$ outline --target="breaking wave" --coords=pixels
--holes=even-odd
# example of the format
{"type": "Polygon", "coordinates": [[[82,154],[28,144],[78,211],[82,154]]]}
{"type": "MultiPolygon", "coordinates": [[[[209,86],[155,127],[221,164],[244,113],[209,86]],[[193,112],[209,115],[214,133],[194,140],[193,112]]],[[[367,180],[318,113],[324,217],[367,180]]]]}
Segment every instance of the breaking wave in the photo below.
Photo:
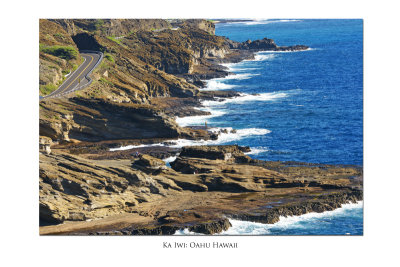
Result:
{"type": "MultiPolygon", "coordinates": [[[[280,217],[280,221],[274,224],[266,224],[254,222],[235,220],[231,219],[229,220],[232,225],[229,229],[220,233],[215,235],[267,235],[276,234],[278,230],[284,231],[287,229],[294,228],[315,227],[315,223],[318,223],[320,221],[328,220],[338,216],[342,216],[349,212],[362,209],[363,205],[363,201],[360,201],[356,203],[343,204],[341,208],[332,211],[328,211],[321,213],[310,213],[298,216],[284,217],[280,217]]],[[[186,228],[176,231],[174,235],[203,235],[203,234],[192,232],[186,228]]],[[[343,233],[338,233],[343,235],[346,234],[352,234],[348,232],[343,233]]]]}
{"type": "Polygon", "coordinates": [[[244,25],[258,25],[274,23],[278,23],[293,22],[299,22],[302,20],[292,19],[280,19],[274,20],[264,19],[259,19],[261,20],[242,21],[237,21],[228,23],[225,25],[235,25],[239,24],[244,25]]]}
{"type": "Polygon", "coordinates": [[[269,150],[269,149],[265,147],[253,147],[249,148],[252,150],[250,152],[246,152],[245,154],[250,155],[256,155],[266,152],[270,151],[269,150]]]}
{"type": "MultiPolygon", "coordinates": [[[[236,220],[230,219],[232,227],[219,234],[222,235],[262,235],[281,234],[285,234],[285,231],[300,229],[301,233],[306,234],[306,228],[311,229],[316,228],[318,224],[325,223],[336,217],[345,216],[357,210],[362,211],[363,205],[363,201],[360,201],[356,203],[343,204],[341,208],[336,209],[332,211],[327,211],[320,213],[309,213],[298,216],[280,217],[280,220],[274,224],[266,224],[254,222],[236,220]]],[[[345,231],[345,233],[335,233],[338,234],[352,234],[345,231]]],[[[331,234],[329,233],[318,233],[321,234],[331,234]]]]}
{"type": "Polygon", "coordinates": [[[260,74],[245,73],[242,73],[238,74],[231,74],[227,76],[224,78],[222,79],[229,80],[241,80],[250,79],[252,77],[260,75],[260,74]]]}
{"type": "Polygon", "coordinates": [[[246,60],[249,61],[263,61],[271,59],[275,57],[276,56],[272,53],[265,54],[259,53],[257,53],[254,58],[253,60],[246,60]]]}
{"type": "Polygon", "coordinates": [[[242,104],[246,102],[259,101],[273,101],[282,98],[286,97],[289,95],[287,93],[279,92],[271,92],[271,93],[249,94],[244,93],[240,93],[240,96],[235,97],[231,98],[222,98],[215,100],[206,100],[202,102],[203,105],[207,107],[218,106],[224,105],[229,103],[242,104]]]}
{"type": "Polygon", "coordinates": [[[255,70],[259,70],[260,68],[253,67],[251,66],[248,67],[241,63],[244,61],[237,63],[226,63],[220,64],[228,68],[228,71],[232,71],[237,72],[244,71],[255,70]]]}
{"type": "Polygon", "coordinates": [[[218,79],[214,79],[207,81],[207,84],[205,88],[199,89],[202,90],[226,90],[231,89],[235,87],[236,87],[236,85],[226,84],[221,81],[225,78],[216,78],[218,79]]]}
{"type": "Polygon", "coordinates": [[[200,109],[204,111],[208,111],[212,114],[208,115],[189,116],[185,117],[176,117],[175,119],[179,126],[183,127],[191,125],[204,125],[206,121],[210,119],[211,118],[222,116],[227,113],[224,111],[219,110],[215,110],[208,108],[202,108],[200,109]]]}
{"type": "Polygon", "coordinates": [[[247,137],[254,136],[264,135],[270,133],[271,131],[267,129],[257,128],[250,128],[234,130],[230,127],[223,128],[214,128],[210,128],[209,131],[216,133],[220,132],[217,140],[192,140],[184,139],[170,140],[163,143],[150,144],[136,145],[130,145],[117,148],[111,148],[110,151],[126,150],[135,148],[146,147],[162,146],[174,148],[180,148],[186,146],[209,145],[216,145],[228,142],[236,141],[247,137]],[[221,130],[226,131],[227,132],[221,132],[221,130]]]}

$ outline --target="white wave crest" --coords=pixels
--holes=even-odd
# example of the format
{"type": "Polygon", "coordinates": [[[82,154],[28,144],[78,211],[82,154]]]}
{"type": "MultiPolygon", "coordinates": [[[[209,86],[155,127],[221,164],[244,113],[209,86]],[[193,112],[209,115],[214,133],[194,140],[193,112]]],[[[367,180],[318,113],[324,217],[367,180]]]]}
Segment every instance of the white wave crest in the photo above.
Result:
{"type": "Polygon", "coordinates": [[[211,113],[210,115],[186,116],[188,117],[176,117],[175,119],[178,125],[182,127],[188,126],[191,125],[204,125],[206,121],[212,118],[222,116],[227,113],[226,112],[219,110],[215,110],[208,108],[200,108],[200,110],[212,112],[211,113]]]}
{"type": "Polygon", "coordinates": [[[148,144],[134,145],[130,145],[117,148],[110,148],[109,151],[115,151],[126,150],[135,148],[148,147],[163,146],[165,145],[161,143],[158,143],[154,144],[148,144]]]}
{"type": "Polygon", "coordinates": [[[290,19],[283,19],[279,20],[270,20],[270,23],[274,23],[285,22],[299,22],[302,20],[290,19]]]}
{"type": "Polygon", "coordinates": [[[202,90],[226,90],[231,89],[235,87],[236,87],[236,85],[226,84],[221,81],[224,79],[218,78],[216,79],[212,79],[208,81],[206,87],[201,89],[202,90]]]}
{"type": "MultiPolygon", "coordinates": [[[[257,70],[261,68],[252,67],[248,67],[243,64],[243,60],[242,62],[234,63],[226,63],[220,64],[228,68],[229,71],[240,72],[240,71],[257,70]]],[[[260,74],[255,74],[258,75],[260,74]]]]}
{"type": "Polygon", "coordinates": [[[176,231],[173,235],[204,235],[204,234],[192,232],[190,231],[186,228],[185,229],[181,229],[176,231]]]}
{"type": "Polygon", "coordinates": [[[331,211],[327,211],[320,213],[308,213],[303,215],[297,216],[283,217],[281,216],[279,221],[274,224],[266,224],[254,222],[236,220],[230,219],[232,227],[225,231],[219,234],[222,235],[266,235],[271,234],[271,230],[275,229],[299,228],[303,227],[299,222],[307,221],[311,221],[317,219],[327,219],[352,210],[359,209],[363,207],[363,201],[360,201],[356,203],[343,204],[341,208],[331,211]]]}
{"type": "Polygon", "coordinates": [[[279,92],[273,92],[269,93],[251,94],[240,93],[240,96],[235,97],[231,98],[222,99],[214,100],[206,100],[202,102],[203,105],[207,107],[218,106],[224,105],[228,103],[242,104],[247,102],[264,101],[271,101],[282,98],[286,97],[289,95],[287,93],[279,92]]]}
{"type": "MultiPolygon", "coordinates": [[[[242,61],[243,63],[252,62],[266,61],[267,60],[272,59],[276,56],[272,53],[264,53],[264,50],[263,52],[259,52],[255,53],[254,59],[247,59],[242,61]]],[[[234,69],[233,70],[234,72],[234,69]]]]}
{"type": "Polygon", "coordinates": [[[273,54],[256,54],[254,60],[252,61],[263,61],[271,59],[275,57],[275,55],[273,54]]]}
{"type": "Polygon", "coordinates": [[[244,21],[240,21],[232,22],[226,25],[233,25],[237,24],[248,25],[260,25],[274,23],[292,22],[298,22],[302,20],[290,19],[276,19],[272,20],[260,19],[261,20],[244,21]]]}
{"type": "Polygon", "coordinates": [[[258,55],[277,54],[282,53],[294,53],[307,51],[311,51],[318,50],[317,48],[308,48],[303,50],[286,51],[262,51],[255,53],[258,55]]]}
{"type": "Polygon", "coordinates": [[[224,78],[222,79],[227,80],[239,80],[250,79],[252,77],[260,75],[261,74],[247,73],[242,73],[238,74],[231,74],[227,76],[224,78]]]}
{"type": "Polygon", "coordinates": [[[246,137],[264,135],[270,133],[270,130],[259,128],[254,128],[238,129],[235,133],[231,127],[224,128],[210,128],[209,130],[216,133],[220,132],[217,140],[194,140],[180,139],[176,140],[174,145],[170,145],[170,147],[180,148],[181,147],[186,146],[209,145],[216,145],[228,142],[237,141],[246,137]],[[225,134],[220,130],[227,131],[225,134]]]}
{"type": "Polygon", "coordinates": [[[217,140],[192,140],[184,139],[170,140],[164,143],[159,143],[147,145],[141,145],[135,146],[131,145],[118,148],[113,148],[109,151],[125,150],[134,148],[143,147],[164,146],[174,148],[180,148],[186,146],[209,145],[216,145],[228,142],[236,141],[242,139],[246,137],[254,136],[263,135],[270,133],[271,131],[267,129],[257,128],[253,128],[239,129],[235,131],[230,127],[225,128],[210,128],[209,130],[215,133],[219,133],[217,140]],[[226,131],[227,132],[221,132],[221,130],[226,131]]]}
{"type": "MultiPolygon", "coordinates": [[[[236,85],[225,83],[225,81],[234,80],[243,80],[252,78],[252,77],[260,75],[261,74],[251,73],[239,73],[237,74],[230,74],[227,76],[223,78],[216,78],[206,81],[206,87],[199,89],[202,90],[216,90],[214,91],[221,90],[228,90],[237,87],[237,85],[236,85]]],[[[253,68],[243,68],[243,70],[250,70],[253,68]]]]}
{"type": "Polygon", "coordinates": [[[250,152],[246,152],[245,154],[250,155],[257,155],[261,153],[263,153],[269,151],[269,149],[265,147],[253,147],[249,148],[252,150],[250,152]]]}

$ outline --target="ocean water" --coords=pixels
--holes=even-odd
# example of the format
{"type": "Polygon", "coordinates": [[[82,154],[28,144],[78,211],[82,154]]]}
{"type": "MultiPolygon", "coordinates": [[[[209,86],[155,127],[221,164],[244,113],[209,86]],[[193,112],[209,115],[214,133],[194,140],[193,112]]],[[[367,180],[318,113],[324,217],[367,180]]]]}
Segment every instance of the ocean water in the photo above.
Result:
{"type": "MultiPolygon", "coordinates": [[[[221,233],[218,235],[363,235],[363,226],[362,222],[363,218],[363,202],[359,201],[358,203],[343,204],[341,208],[332,211],[328,211],[321,213],[310,213],[299,216],[281,217],[279,222],[272,224],[266,224],[229,219],[232,225],[228,230],[221,233]]],[[[200,235],[185,229],[176,232],[175,235],[200,235]]]]}
{"type": "MultiPolygon", "coordinates": [[[[216,24],[216,34],[238,41],[261,39],[265,37],[274,39],[277,45],[284,46],[303,44],[310,47],[308,51],[290,52],[258,52],[254,60],[248,60],[235,64],[225,64],[233,74],[226,77],[208,81],[205,90],[235,90],[242,93],[240,97],[219,101],[203,101],[204,110],[210,111],[212,115],[176,119],[182,125],[202,125],[206,120],[209,127],[219,128],[233,127],[241,132],[241,136],[231,134],[231,140],[224,135],[218,142],[222,144],[236,144],[250,146],[252,150],[249,154],[254,158],[265,160],[296,161],[331,164],[350,164],[362,166],[363,160],[363,20],[257,20],[259,21],[220,24],[216,24]]],[[[307,214],[302,216],[283,218],[275,225],[230,220],[233,226],[223,234],[270,235],[363,235],[363,207],[361,203],[344,205],[341,209],[329,212],[307,214]]],[[[176,234],[190,234],[186,230],[176,234]]]]}
{"type": "MultiPolygon", "coordinates": [[[[314,163],[363,165],[363,20],[325,20],[281,19],[216,24],[216,33],[236,41],[241,41],[261,39],[265,37],[274,39],[277,45],[282,46],[301,44],[309,46],[310,50],[293,52],[258,52],[253,60],[247,60],[233,64],[225,64],[232,74],[226,77],[207,81],[207,87],[201,90],[234,90],[242,93],[239,97],[217,101],[203,101],[202,110],[210,111],[212,115],[176,118],[177,123],[182,126],[207,124],[214,131],[224,128],[229,129],[228,133],[221,134],[218,140],[205,141],[177,140],[173,147],[196,145],[236,144],[251,147],[250,157],[264,160],[297,161],[314,163]],[[232,128],[237,129],[237,133],[229,133],[232,128]]],[[[363,235],[363,204],[358,204],[322,214],[311,214],[290,218],[281,218],[280,222],[271,226],[252,222],[231,221],[233,227],[223,234],[302,235],[307,234],[330,235],[363,235]]],[[[136,146],[127,146],[111,150],[129,149],[136,146]]],[[[165,159],[168,165],[175,157],[165,159]]],[[[190,234],[185,230],[176,234],[190,234]]]]}
{"type": "Polygon", "coordinates": [[[206,89],[219,90],[231,89],[241,92],[243,96],[223,101],[204,101],[205,109],[214,114],[208,117],[177,119],[184,125],[194,125],[206,122],[210,127],[231,127],[239,129],[255,128],[269,130],[267,135],[249,135],[239,140],[233,140],[223,144],[232,144],[247,145],[253,148],[253,157],[264,160],[289,160],[333,164],[349,164],[362,165],[363,161],[363,25],[361,20],[261,20],[252,22],[216,24],[216,33],[236,41],[254,40],[266,37],[274,39],[278,46],[301,44],[311,47],[309,51],[289,52],[259,52],[254,60],[244,61],[237,64],[225,64],[233,74],[221,79],[214,79],[208,82],[206,89]]]}

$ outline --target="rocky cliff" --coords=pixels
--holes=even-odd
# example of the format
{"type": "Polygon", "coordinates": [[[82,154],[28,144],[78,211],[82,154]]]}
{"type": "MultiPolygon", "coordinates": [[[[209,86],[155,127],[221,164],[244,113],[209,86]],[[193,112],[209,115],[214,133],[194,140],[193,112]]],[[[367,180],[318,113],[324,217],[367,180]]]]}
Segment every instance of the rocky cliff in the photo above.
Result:
{"type": "Polygon", "coordinates": [[[358,168],[323,165],[310,165],[298,163],[292,166],[288,165],[250,160],[245,163],[237,163],[237,159],[246,158],[243,152],[247,149],[236,146],[184,147],[180,155],[172,165],[173,169],[166,167],[163,161],[147,155],[125,160],[90,160],[86,155],[74,156],[61,149],[53,149],[50,155],[44,152],[40,154],[40,218],[43,225],[71,221],[80,221],[85,223],[68,224],[56,226],[48,226],[41,229],[42,234],[71,233],[96,234],[173,234],[176,230],[188,227],[193,231],[210,234],[226,230],[230,225],[225,216],[271,223],[276,222],[280,216],[298,215],[313,211],[320,212],[340,207],[341,204],[362,199],[361,182],[362,171],[358,168]],[[92,222],[86,220],[106,218],[92,222]]]}
{"type": "Polygon", "coordinates": [[[39,137],[40,159],[40,218],[43,225],[70,222],[65,224],[42,227],[41,234],[171,234],[183,228],[208,234],[219,232],[231,227],[227,217],[232,217],[273,222],[281,215],[333,209],[346,202],[362,199],[361,182],[362,172],[359,168],[322,165],[283,164],[257,161],[244,154],[249,148],[234,146],[206,146],[178,148],[168,147],[176,138],[214,140],[219,136],[204,127],[178,127],[174,116],[209,115],[207,111],[193,109],[200,105],[200,100],[218,97],[234,97],[238,94],[232,91],[214,92],[198,91],[203,79],[226,76],[228,72],[219,63],[234,62],[253,57],[254,52],[265,50],[303,50],[306,46],[281,47],[268,38],[240,43],[215,35],[214,23],[206,20],[121,20],[52,19],[40,21],[40,95],[49,94],[80,62],[79,50],[95,50],[104,52],[104,59],[92,74],[93,82],[89,87],[59,98],[47,98],[40,101],[39,137]],[[137,146],[130,150],[114,152],[108,149],[130,144],[137,146]],[[161,159],[172,156],[178,157],[167,167],[161,159]],[[144,148],[139,145],[163,142],[162,145],[144,148]]]}
{"type": "MultiPolygon", "coordinates": [[[[214,23],[206,20],[158,20],[112,19],[106,20],[66,19],[40,20],[40,73],[41,95],[45,95],[56,89],[69,72],[75,69],[80,60],[78,50],[101,50],[104,54],[104,59],[93,75],[94,81],[90,87],[69,95],[61,100],[49,99],[41,102],[40,122],[41,134],[59,140],[68,140],[67,134],[71,132],[71,137],[83,141],[98,141],[107,138],[114,139],[164,137],[179,137],[181,132],[190,131],[181,129],[163,114],[163,110],[150,107],[156,98],[191,98],[201,96],[197,87],[203,85],[201,79],[224,76],[228,74],[218,63],[233,60],[239,60],[253,55],[248,51],[256,51],[264,49],[282,49],[269,39],[243,43],[239,43],[214,35],[214,23]],[[154,123],[160,123],[158,127],[153,124],[139,122],[141,120],[127,114],[150,108],[154,123]],[[111,130],[122,118],[127,121],[111,130]],[[68,120],[63,119],[64,115],[73,116],[68,120]],[[119,117],[109,115],[114,111],[119,117]],[[157,129],[161,130],[157,133],[153,132],[157,129]],[[99,126],[95,126],[98,121],[99,126]]],[[[298,49],[292,47],[284,49],[298,49]]]]}
{"type": "Polygon", "coordinates": [[[81,62],[78,52],[78,49],[75,43],[69,34],[60,26],[47,20],[41,19],[39,22],[39,40],[40,44],[39,59],[39,79],[40,95],[44,95],[48,94],[57,88],[63,80],[67,74],[74,70],[81,62]],[[66,51],[72,51],[72,57],[66,57],[62,52],[67,49],[71,49],[66,51]]]}

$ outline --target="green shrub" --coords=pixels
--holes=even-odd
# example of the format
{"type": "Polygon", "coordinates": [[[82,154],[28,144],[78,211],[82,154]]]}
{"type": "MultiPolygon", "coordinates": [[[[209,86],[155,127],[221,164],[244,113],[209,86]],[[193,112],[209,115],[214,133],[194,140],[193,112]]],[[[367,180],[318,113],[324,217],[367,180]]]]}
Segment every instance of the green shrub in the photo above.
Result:
{"type": "Polygon", "coordinates": [[[63,39],[64,37],[64,35],[60,33],[56,33],[52,36],[63,39]]]}
{"type": "Polygon", "coordinates": [[[69,60],[72,59],[76,59],[78,55],[78,51],[76,51],[73,47],[65,46],[60,46],[54,45],[56,46],[50,46],[40,45],[40,51],[45,53],[49,54],[65,59],[69,60]]]}
{"type": "Polygon", "coordinates": [[[42,96],[43,95],[47,95],[51,93],[57,89],[57,86],[53,84],[49,84],[45,85],[41,85],[39,89],[42,96]]]}
{"type": "Polygon", "coordinates": [[[113,41],[119,44],[121,44],[121,41],[115,38],[115,36],[107,36],[108,39],[113,41]]]}
{"type": "Polygon", "coordinates": [[[104,56],[107,60],[111,62],[115,62],[115,61],[112,55],[108,53],[105,53],[104,56]]]}
{"type": "Polygon", "coordinates": [[[101,19],[96,19],[95,23],[94,24],[95,29],[97,30],[101,30],[104,25],[104,21],[101,19]]]}

